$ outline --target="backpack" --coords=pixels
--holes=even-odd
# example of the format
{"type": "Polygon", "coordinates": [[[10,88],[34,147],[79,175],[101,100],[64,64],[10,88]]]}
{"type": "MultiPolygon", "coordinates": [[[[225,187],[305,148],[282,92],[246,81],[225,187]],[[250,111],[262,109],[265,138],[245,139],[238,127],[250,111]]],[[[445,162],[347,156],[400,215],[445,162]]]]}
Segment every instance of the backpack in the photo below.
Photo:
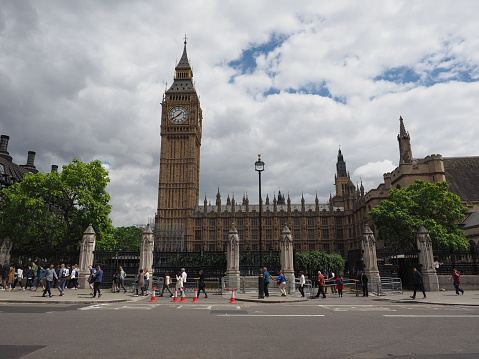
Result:
{"type": "Polygon", "coordinates": [[[343,279],[340,277],[338,277],[338,285],[339,287],[343,286],[344,282],[343,284],[343,279]]]}

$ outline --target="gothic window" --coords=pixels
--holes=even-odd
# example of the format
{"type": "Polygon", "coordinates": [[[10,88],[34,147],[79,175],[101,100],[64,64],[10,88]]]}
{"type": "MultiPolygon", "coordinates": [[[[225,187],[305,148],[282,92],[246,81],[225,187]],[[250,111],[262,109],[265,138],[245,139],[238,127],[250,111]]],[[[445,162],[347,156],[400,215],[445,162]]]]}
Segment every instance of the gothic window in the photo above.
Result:
{"type": "Polygon", "coordinates": [[[240,226],[243,226],[243,219],[238,219],[237,223],[239,227],[240,226]]]}
{"type": "Polygon", "coordinates": [[[322,238],[324,239],[328,239],[329,237],[329,233],[328,229],[323,229],[322,232],[322,238]]]}
{"type": "Polygon", "coordinates": [[[343,239],[343,229],[337,229],[336,234],[337,239],[343,239]]]}
{"type": "Polygon", "coordinates": [[[270,229],[266,230],[266,240],[271,240],[272,238],[272,230],[268,230],[270,229]]]}
{"type": "Polygon", "coordinates": [[[313,229],[309,229],[308,232],[308,239],[312,240],[313,239],[315,238],[315,234],[313,229]]]}
{"type": "Polygon", "coordinates": [[[228,227],[229,225],[229,219],[224,219],[223,222],[223,226],[228,227]]]}
{"type": "Polygon", "coordinates": [[[328,219],[330,218],[326,217],[322,217],[322,225],[328,225],[328,221],[329,223],[328,219]]]}
{"type": "Polygon", "coordinates": [[[200,242],[201,238],[201,230],[196,230],[195,233],[195,240],[199,240],[200,242]]]}
{"type": "Polygon", "coordinates": [[[294,237],[292,237],[296,240],[300,240],[301,238],[301,233],[299,229],[295,229],[294,232],[294,237]]]}
{"type": "Polygon", "coordinates": [[[201,219],[199,218],[198,218],[195,220],[195,224],[197,227],[201,227],[202,223],[201,219]]]}
{"type": "Polygon", "coordinates": [[[0,174],[5,174],[5,169],[3,164],[0,164],[0,174]]]}
{"type": "Polygon", "coordinates": [[[299,218],[294,218],[294,224],[295,226],[299,226],[300,225],[300,221],[299,218]]]}
{"type": "Polygon", "coordinates": [[[285,219],[284,218],[280,218],[279,223],[280,221],[280,226],[283,227],[285,226],[285,219]]]}
{"type": "Polygon", "coordinates": [[[314,225],[314,218],[309,218],[308,221],[308,225],[314,225]]]}
{"type": "Polygon", "coordinates": [[[252,230],[251,239],[254,240],[258,240],[258,230],[252,230]]]}
{"type": "Polygon", "coordinates": [[[342,225],[342,217],[337,217],[336,220],[336,224],[338,225],[342,225]]]}
{"type": "Polygon", "coordinates": [[[271,218],[266,218],[265,221],[265,225],[270,226],[271,226],[272,220],[271,222],[271,218]]]}
{"type": "Polygon", "coordinates": [[[210,230],[209,233],[209,239],[210,241],[214,241],[215,239],[215,232],[214,230],[210,230]]]}
{"type": "Polygon", "coordinates": [[[251,226],[257,226],[258,224],[257,219],[252,219],[251,222],[251,226]]]}
{"type": "Polygon", "coordinates": [[[209,225],[212,227],[214,227],[216,223],[215,219],[214,218],[209,220],[209,225]]]}

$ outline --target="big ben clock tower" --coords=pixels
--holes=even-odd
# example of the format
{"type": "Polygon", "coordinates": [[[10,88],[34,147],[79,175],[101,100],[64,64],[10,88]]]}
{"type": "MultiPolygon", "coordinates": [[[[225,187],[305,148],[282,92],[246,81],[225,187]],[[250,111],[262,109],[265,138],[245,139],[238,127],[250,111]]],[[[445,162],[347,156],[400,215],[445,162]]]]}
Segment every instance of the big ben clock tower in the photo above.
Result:
{"type": "Polygon", "coordinates": [[[183,55],[175,68],[175,74],[173,83],[165,93],[162,103],[161,128],[161,144],[158,201],[158,206],[155,221],[155,231],[159,244],[160,250],[171,251],[192,250],[193,234],[193,222],[192,215],[199,200],[200,151],[202,131],[202,112],[198,96],[194,87],[192,70],[188,60],[186,48],[187,41],[185,36],[183,55]]]}

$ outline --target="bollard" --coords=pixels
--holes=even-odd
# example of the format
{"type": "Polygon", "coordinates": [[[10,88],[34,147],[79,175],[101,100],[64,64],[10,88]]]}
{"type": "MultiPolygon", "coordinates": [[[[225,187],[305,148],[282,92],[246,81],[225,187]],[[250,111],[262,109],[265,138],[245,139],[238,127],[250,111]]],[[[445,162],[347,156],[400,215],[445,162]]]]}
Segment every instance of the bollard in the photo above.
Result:
{"type": "Polygon", "coordinates": [[[184,288],[182,288],[182,293],[180,302],[186,302],[186,300],[184,288]]]}
{"type": "Polygon", "coordinates": [[[232,294],[231,299],[229,303],[235,304],[236,303],[235,298],[234,292],[234,288],[232,288],[232,294]]]}
{"type": "Polygon", "coordinates": [[[174,297],[172,301],[173,302],[178,302],[177,295],[177,288],[175,288],[175,292],[174,297]]]}
{"type": "Polygon", "coordinates": [[[156,288],[157,287],[153,286],[153,290],[151,298],[152,299],[148,302],[157,302],[156,299],[156,295],[155,297],[156,293],[155,295],[156,288]]]}
{"type": "Polygon", "coordinates": [[[194,297],[192,301],[193,302],[198,302],[197,292],[197,288],[195,286],[195,292],[194,297]]]}

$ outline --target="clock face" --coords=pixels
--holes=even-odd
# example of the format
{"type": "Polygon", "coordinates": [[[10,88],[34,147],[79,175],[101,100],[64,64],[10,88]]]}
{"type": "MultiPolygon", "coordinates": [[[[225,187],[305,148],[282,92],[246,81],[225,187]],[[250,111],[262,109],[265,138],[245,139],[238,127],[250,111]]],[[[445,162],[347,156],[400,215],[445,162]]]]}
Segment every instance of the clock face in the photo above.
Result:
{"type": "Polygon", "coordinates": [[[169,118],[172,123],[177,124],[181,124],[185,122],[187,120],[188,114],[187,110],[183,107],[179,106],[172,108],[169,113],[169,118]]]}

